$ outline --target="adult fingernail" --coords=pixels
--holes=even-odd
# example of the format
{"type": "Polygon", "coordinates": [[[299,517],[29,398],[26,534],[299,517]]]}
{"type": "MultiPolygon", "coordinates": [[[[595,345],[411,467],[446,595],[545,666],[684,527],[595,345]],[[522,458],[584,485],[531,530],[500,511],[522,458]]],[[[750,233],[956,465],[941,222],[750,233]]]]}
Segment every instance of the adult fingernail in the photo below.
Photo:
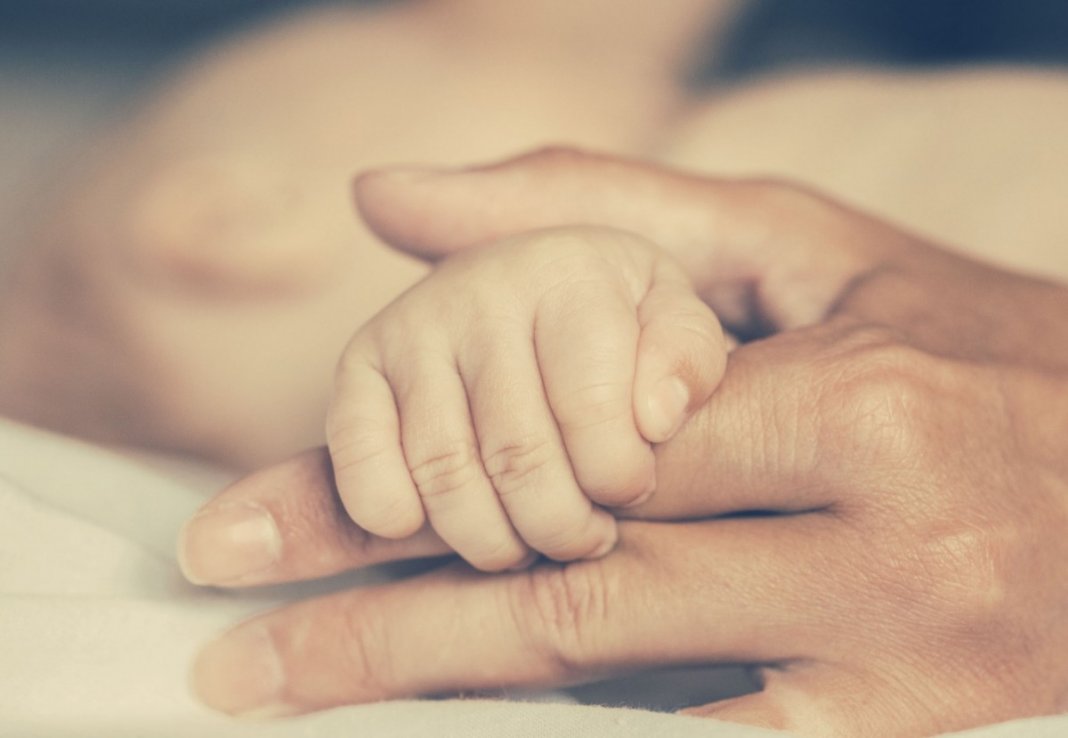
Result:
{"type": "Polygon", "coordinates": [[[650,419],[652,426],[649,430],[654,437],[650,439],[657,442],[669,439],[676,433],[686,417],[686,412],[690,399],[690,394],[687,385],[680,379],[676,377],[670,377],[660,381],[653,389],[649,401],[650,419]]]}
{"type": "Polygon", "coordinates": [[[254,623],[240,626],[206,646],[198,656],[192,671],[192,687],[195,694],[209,707],[234,715],[251,718],[281,717],[299,713],[297,707],[284,703],[285,676],[281,660],[266,627],[254,623]]]}
{"type": "Polygon", "coordinates": [[[250,502],[237,502],[210,507],[194,516],[186,525],[180,535],[178,557],[181,570],[188,580],[196,584],[210,584],[221,585],[244,582],[273,567],[281,558],[282,540],[274,519],[264,507],[250,502]]]}

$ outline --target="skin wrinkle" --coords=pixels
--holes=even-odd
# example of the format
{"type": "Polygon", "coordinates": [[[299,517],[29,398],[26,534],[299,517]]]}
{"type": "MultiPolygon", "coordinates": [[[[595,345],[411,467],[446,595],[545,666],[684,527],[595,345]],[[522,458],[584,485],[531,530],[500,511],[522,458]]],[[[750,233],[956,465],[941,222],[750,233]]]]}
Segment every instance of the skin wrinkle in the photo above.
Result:
{"type": "MultiPolygon", "coordinates": [[[[533,649],[552,665],[552,671],[559,673],[563,679],[571,679],[590,665],[590,658],[597,652],[589,649],[586,633],[596,633],[596,620],[590,621],[591,617],[603,616],[606,611],[605,595],[593,591],[600,585],[584,578],[591,569],[581,564],[564,564],[532,569],[517,580],[514,604],[517,622],[528,623],[520,630],[533,634],[533,649]]],[[[595,655],[592,663],[597,664],[595,655]]]]}
{"type": "Polygon", "coordinates": [[[481,463],[477,448],[465,439],[437,444],[443,450],[439,453],[409,461],[409,470],[422,498],[427,501],[433,498],[447,497],[471,481],[476,469],[481,463]]]}
{"type": "Polygon", "coordinates": [[[550,443],[547,439],[534,438],[506,444],[488,451],[483,448],[482,455],[484,467],[500,497],[506,497],[513,492],[532,477],[536,477],[543,467],[552,451],[550,443]]]}

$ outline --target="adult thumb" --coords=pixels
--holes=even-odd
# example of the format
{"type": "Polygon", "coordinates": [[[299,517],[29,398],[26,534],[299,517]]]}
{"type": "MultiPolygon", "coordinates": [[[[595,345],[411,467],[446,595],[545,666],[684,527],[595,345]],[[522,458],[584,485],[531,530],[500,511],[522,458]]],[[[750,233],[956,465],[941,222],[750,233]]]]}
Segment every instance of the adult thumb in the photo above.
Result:
{"type": "Polygon", "coordinates": [[[732,181],[693,175],[647,163],[568,149],[550,148],[489,165],[460,170],[388,169],[363,174],[355,183],[356,202],[369,227],[392,247],[431,260],[524,231],[579,225],[606,226],[639,234],[669,252],[683,267],[704,300],[714,308],[728,327],[744,333],[779,329],[818,321],[859,266],[843,244],[858,240],[841,237],[840,229],[824,234],[837,219],[826,217],[826,211],[859,215],[795,186],[763,181],[732,181]]]}
{"type": "Polygon", "coordinates": [[[573,149],[546,148],[491,164],[461,169],[390,168],[362,174],[354,184],[357,205],[369,226],[392,246],[426,258],[435,258],[484,242],[523,231],[580,224],[605,225],[638,232],[671,249],[703,242],[710,231],[716,230],[715,216],[705,199],[709,181],[648,164],[573,149]],[[665,211],[670,211],[672,223],[666,223],[665,211]]]}

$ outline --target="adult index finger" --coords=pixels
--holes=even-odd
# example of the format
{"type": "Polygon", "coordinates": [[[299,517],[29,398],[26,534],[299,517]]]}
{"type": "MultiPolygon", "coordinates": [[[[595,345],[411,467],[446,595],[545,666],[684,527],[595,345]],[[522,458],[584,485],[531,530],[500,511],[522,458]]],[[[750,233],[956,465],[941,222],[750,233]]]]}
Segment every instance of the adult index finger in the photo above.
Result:
{"type": "Polygon", "coordinates": [[[179,561],[185,577],[197,584],[240,587],[311,579],[388,561],[436,556],[450,551],[431,530],[425,528],[409,538],[398,540],[376,537],[355,524],[343,509],[335,485],[331,462],[326,449],[315,449],[239,480],[210,501],[185,525],[179,539],[179,561]]]}

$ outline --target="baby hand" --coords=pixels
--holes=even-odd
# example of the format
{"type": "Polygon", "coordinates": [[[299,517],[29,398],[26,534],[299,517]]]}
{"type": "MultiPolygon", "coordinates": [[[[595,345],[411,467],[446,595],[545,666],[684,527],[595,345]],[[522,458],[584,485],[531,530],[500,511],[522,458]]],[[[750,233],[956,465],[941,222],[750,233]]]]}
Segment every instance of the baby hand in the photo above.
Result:
{"type": "Polygon", "coordinates": [[[341,500],[357,525],[384,537],[405,537],[429,522],[444,541],[477,569],[496,570],[522,567],[539,553],[560,561],[599,557],[616,543],[615,518],[600,507],[630,506],[648,498],[656,488],[652,444],[668,440],[719,383],[727,361],[724,337],[717,319],[695,294],[684,272],[668,255],[635,236],[623,232],[582,227],[532,233],[454,256],[381,312],[357,333],[342,355],[327,425],[328,443],[341,500]]]}

